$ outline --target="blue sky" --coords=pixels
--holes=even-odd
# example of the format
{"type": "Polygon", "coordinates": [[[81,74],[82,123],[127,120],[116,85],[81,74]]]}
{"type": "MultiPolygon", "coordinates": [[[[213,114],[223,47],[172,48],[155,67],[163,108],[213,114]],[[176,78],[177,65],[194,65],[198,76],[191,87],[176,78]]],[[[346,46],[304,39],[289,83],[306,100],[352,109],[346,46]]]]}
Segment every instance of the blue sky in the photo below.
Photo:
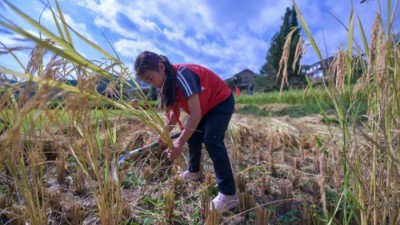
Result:
{"type": "MultiPolygon", "coordinates": [[[[168,56],[172,63],[196,63],[210,68],[224,79],[228,78],[244,69],[250,69],[258,74],[260,68],[265,62],[265,58],[271,39],[279,30],[286,7],[291,7],[292,0],[253,0],[249,1],[229,0],[78,0],[59,0],[69,25],[86,37],[112,53],[112,49],[102,34],[103,32],[125,64],[132,69],[133,60],[141,51],[146,50],[154,51],[168,56]]],[[[324,56],[332,56],[341,46],[346,49],[347,31],[334,17],[334,16],[347,25],[353,3],[355,14],[359,16],[368,37],[375,17],[381,4],[383,18],[387,18],[387,0],[369,0],[360,5],[360,0],[355,1],[347,0],[298,0],[297,3],[324,56]]],[[[43,3],[38,0],[11,0],[9,1],[36,20],[42,11],[41,23],[51,29],[55,29],[53,20],[49,11],[44,9],[43,3]]],[[[0,42],[10,47],[30,44],[21,41],[16,34],[2,32],[0,42]]],[[[76,40],[75,47],[87,58],[93,60],[101,60],[102,56],[89,47],[76,40]]],[[[28,26],[15,16],[0,0],[0,13],[11,19],[16,23],[33,33],[38,33],[32,27],[28,26]]],[[[20,70],[14,60],[7,56],[0,54],[0,65],[15,70],[20,70]]],[[[312,64],[318,60],[313,50],[308,48],[301,64],[312,64]]],[[[19,52],[17,57],[26,62],[29,57],[29,52],[19,52]]],[[[400,28],[398,18],[394,26],[397,32],[400,28]]],[[[356,37],[359,38],[359,29],[356,25],[356,37]]]]}

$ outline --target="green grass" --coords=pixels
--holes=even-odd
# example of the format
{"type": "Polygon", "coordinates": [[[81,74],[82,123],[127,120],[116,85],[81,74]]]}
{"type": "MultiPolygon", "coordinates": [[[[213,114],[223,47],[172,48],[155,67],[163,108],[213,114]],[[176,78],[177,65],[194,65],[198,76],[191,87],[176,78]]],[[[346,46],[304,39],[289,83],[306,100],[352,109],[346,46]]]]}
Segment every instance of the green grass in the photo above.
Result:
{"type": "Polygon", "coordinates": [[[292,105],[288,106],[276,111],[269,110],[265,107],[261,108],[256,105],[252,104],[243,107],[237,110],[236,109],[236,113],[249,115],[262,116],[268,116],[272,117],[283,116],[297,117],[301,117],[314,114],[318,114],[320,111],[316,105],[308,104],[292,105]]]}
{"type": "MultiPolygon", "coordinates": [[[[247,104],[253,104],[258,105],[278,103],[287,104],[310,104],[315,102],[312,96],[304,90],[290,90],[288,91],[283,91],[281,95],[278,91],[265,93],[257,93],[253,95],[242,95],[235,98],[236,103],[247,104]]],[[[318,89],[317,92],[320,100],[325,101],[331,100],[324,89],[318,89]]]]}
{"type": "MultiPolygon", "coordinates": [[[[235,103],[246,105],[236,110],[236,113],[243,114],[250,114],[258,116],[283,116],[300,117],[319,113],[330,114],[335,112],[335,105],[325,89],[320,88],[315,90],[316,94],[314,97],[304,90],[294,90],[284,91],[280,96],[280,92],[261,93],[257,93],[253,95],[242,95],[235,98],[235,103]],[[267,106],[273,104],[281,104],[285,106],[278,110],[269,110],[267,106]]],[[[352,107],[357,107],[360,113],[366,112],[367,106],[366,100],[360,96],[360,101],[356,104],[351,105],[351,96],[347,93],[342,94],[342,99],[347,99],[343,103],[342,108],[343,106],[346,110],[352,107]]]]}

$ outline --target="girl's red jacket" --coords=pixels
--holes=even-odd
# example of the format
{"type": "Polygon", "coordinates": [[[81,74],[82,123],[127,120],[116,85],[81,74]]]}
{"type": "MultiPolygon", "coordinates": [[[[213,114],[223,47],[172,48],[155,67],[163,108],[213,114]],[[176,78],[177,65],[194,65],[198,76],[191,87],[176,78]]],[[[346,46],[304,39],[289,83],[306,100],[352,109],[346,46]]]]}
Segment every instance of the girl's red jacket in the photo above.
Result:
{"type": "MultiPolygon", "coordinates": [[[[179,67],[185,67],[195,74],[200,78],[201,91],[199,97],[202,117],[203,116],[217,105],[228,98],[232,94],[231,90],[225,82],[218,76],[215,73],[208,69],[199,65],[191,64],[174,64],[173,66],[176,72],[179,67]]],[[[190,114],[190,111],[187,102],[182,93],[182,92],[178,86],[176,88],[176,94],[179,106],[187,113],[190,114]]]]}

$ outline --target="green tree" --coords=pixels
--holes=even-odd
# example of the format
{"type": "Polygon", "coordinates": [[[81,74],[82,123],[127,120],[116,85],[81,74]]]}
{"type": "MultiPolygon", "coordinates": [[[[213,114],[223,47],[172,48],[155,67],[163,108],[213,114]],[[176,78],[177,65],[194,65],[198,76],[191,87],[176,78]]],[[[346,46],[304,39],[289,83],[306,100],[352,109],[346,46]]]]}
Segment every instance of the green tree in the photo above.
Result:
{"type": "Polygon", "coordinates": [[[256,76],[253,81],[254,85],[254,92],[265,92],[270,91],[274,89],[274,83],[273,83],[265,76],[256,76]]]}
{"type": "Polygon", "coordinates": [[[271,40],[270,48],[269,49],[266,58],[266,62],[262,67],[260,71],[260,75],[263,75],[267,77],[275,76],[278,71],[278,67],[274,65],[279,65],[279,61],[282,54],[282,50],[284,42],[280,39],[278,33],[276,33],[271,40]]]}
{"type": "Polygon", "coordinates": [[[266,56],[266,63],[262,66],[260,70],[260,74],[267,77],[267,79],[274,83],[275,88],[279,88],[281,79],[281,73],[278,78],[279,79],[275,79],[277,74],[279,70],[279,62],[282,56],[284,46],[286,37],[288,35],[292,28],[297,27],[297,30],[293,33],[292,38],[290,45],[290,52],[288,62],[288,69],[287,67],[289,82],[292,80],[293,76],[298,75],[299,62],[300,57],[296,64],[295,70],[292,69],[292,65],[294,60],[295,53],[297,44],[300,38],[300,30],[298,27],[298,23],[296,11],[292,8],[287,7],[284,15],[282,24],[279,32],[275,34],[271,40],[271,44],[266,56]]]}

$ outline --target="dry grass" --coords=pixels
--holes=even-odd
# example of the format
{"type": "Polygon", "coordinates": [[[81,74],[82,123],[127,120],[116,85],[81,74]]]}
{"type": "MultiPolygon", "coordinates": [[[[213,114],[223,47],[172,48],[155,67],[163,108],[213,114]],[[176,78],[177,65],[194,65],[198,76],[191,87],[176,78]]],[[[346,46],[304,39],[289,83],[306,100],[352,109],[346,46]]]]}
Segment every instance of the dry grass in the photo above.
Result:
{"type": "MultiPolygon", "coordinates": [[[[38,45],[32,49],[31,57],[24,74],[2,68],[0,72],[14,75],[25,81],[23,86],[4,86],[0,100],[1,134],[0,175],[0,219],[2,223],[40,225],[50,223],[89,224],[221,224],[282,224],[290,222],[300,224],[349,224],[358,220],[363,224],[396,224],[400,223],[399,208],[399,155],[397,148],[399,141],[399,116],[398,76],[399,48],[390,42],[391,38],[384,32],[379,15],[374,26],[367,56],[369,67],[357,84],[365,88],[369,106],[364,123],[348,123],[349,119],[358,122],[365,116],[353,111],[347,112],[342,106],[341,91],[351,88],[348,84],[353,72],[352,55],[349,49],[338,54],[330,71],[335,71],[336,76],[326,88],[335,104],[339,125],[325,124],[322,116],[305,117],[296,119],[288,117],[272,118],[234,115],[226,139],[240,197],[240,207],[223,215],[209,209],[210,201],[217,191],[214,179],[212,163],[205,153],[202,166],[203,182],[191,182],[183,184],[177,177],[178,173],[186,169],[187,157],[173,163],[169,162],[161,149],[152,149],[124,164],[120,173],[121,181],[116,183],[111,178],[111,169],[120,153],[153,141],[160,135],[168,144],[172,143],[164,126],[162,117],[156,111],[139,106],[134,108],[129,102],[108,98],[97,93],[96,86],[102,78],[109,78],[110,82],[106,88],[109,98],[121,92],[117,89],[129,75],[127,68],[116,59],[83,37],[81,39],[110,59],[103,62],[94,62],[83,57],[74,49],[70,33],[74,31],[67,28],[60,8],[53,12],[56,24],[60,27],[59,34],[52,33],[14,9],[19,15],[45,34],[49,39],[39,39],[11,24],[1,21],[1,25],[35,41],[38,45]],[[108,106],[129,113],[127,120],[120,115],[111,116],[108,106]],[[73,77],[78,81],[76,87],[63,83],[64,79],[73,77]],[[56,100],[60,102],[55,109],[50,107],[50,103],[56,100]],[[102,118],[92,114],[93,110],[100,113],[102,118]],[[113,79],[112,74],[120,75],[118,79],[113,79]]],[[[285,49],[281,63],[283,67],[288,68],[286,56],[290,54],[285,49]]],[[[147,100],[140,90],[135,95],[147,105],[147,100]]],[[[353,97],[356,102],[360,88],[354,88],[353,97]]],[[[288,80],[283,69],[282,86],[288,80]]],[[[298,46],[298,55],[303,49],[298,46]]]]}
{"type": "MultiPolygon", "coordinates": [[[[233,144],[230,140],[234,139],[239,141],[237,150],[243,155],[242,159],[231,159],[237,179],[238,189],[241,193],[241,208],[228,215],[218,215],[208,210],[209,205],[215,191],[215,184],[211,160],[205,155],[203,166],[204,178],[202,183],[195,182],[183,184],[176,178],[177,174],[185,169],[185,159],[181,167],[168,163],[164,154],[158,149],[143,154],[126,165],[122,172],[121,206],[120,221],[143,221],[146,217],[155,223],[163,223],[165,217],[172,223],[191,224],[195,221],[212,224],[218,221],[224,224],[239,224],[244,221],[258,221],[267,220],[275,224],[284,213],[295,210],[301,210],[300,203],[320,205],[319,191],[314,193],[312,187],[312,182],[319,173],[319,169],[313,167],[314,160],[312,152],[319,151],[312,134],[316,134],[332,143],[332,147],[342,139],[337,129],[323,124],[320,117],[314,117],[295,119],[285,117],[281,118],[264,118],[234,115],[230,133],[238,136],[226,139],[229,149],[229,155],[233,155],[233,144]],[[273,161],[276,172],[272,173],[268,161],[269,156],[273,161]],[[153,213],[159,209],[163,209],[164,213],[153,213]],[[285,201],[281,203],[273,203],[276,199],[285,201]],[[198,217],[193,217],[197,211],[201,212],[198,217]],[[250,216],[258,211],[257,216],[250,216]],[[259,209],[263,210],[262,216],[259,209]],[[296,199],[290,201],[286,199],[296,199]]],[[[74,218],[78,221],[86,222],[96,220],[96,195],[89,194],[99,187],[91,185],[97,179],[95,174],[84,173],[74,159],[74,154],[69,152],[67,159],[63,161],[67,170],[65,179],[57,181],[59,161],[49,161],[45,163],[46,167],[44,176],[45,196],[48,201],[48,209],[53,209],[49,219],[74,218]],[[85,205],[85,211],[79,210],[79,205],[85,205]],[[68,216],[77,213],[76,217],[68,216]]],[[[121,118],[115,127],[118,137],[114,149],[127,149],[126,146],[134,146],[151,142],[156,136],[149,131],[139,131],[144,124],[136,119],[125,119],[121,118]],[[131,133],[140,133],[133,139],[131,133]]],[[[87,151],[82,142],[86,144],[85,138],[73,132],[65,134],[60,134],[57,129],[53,129],[54,140],[64,140],[73,149],[83,148],[81,154],[87,151]]],[[[101,128],[99,137],[106,139],[108,130],[101,128]]],[[[327,185],[333,188],[333,180],[328,179],[332,175],[327,173],[327,185]]],[[[110,190],[99,196],[115,196],[115,194],[108,194],[110,190]]],[[[100,182],[107,182],[104,178],[100,182]]],[[[83,159],[83,155],[78,158],[83,159]]]]}

